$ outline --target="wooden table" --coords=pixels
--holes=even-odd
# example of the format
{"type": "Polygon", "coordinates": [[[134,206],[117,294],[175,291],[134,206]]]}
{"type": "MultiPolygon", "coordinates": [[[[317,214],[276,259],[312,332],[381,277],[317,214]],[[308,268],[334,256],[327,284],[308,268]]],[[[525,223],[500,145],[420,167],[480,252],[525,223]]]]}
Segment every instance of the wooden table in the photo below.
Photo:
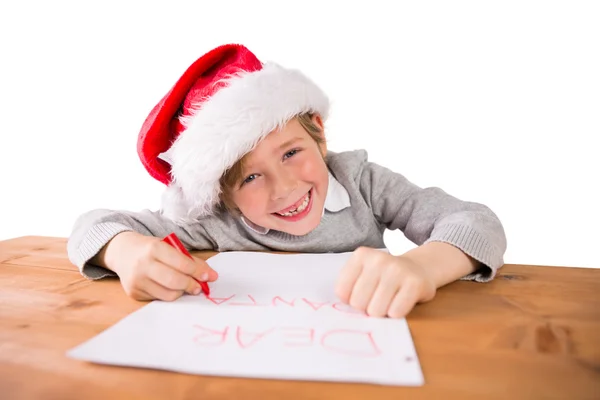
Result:
{"type": "Polygon", "coordinates": [[[426,399],[600,399],[600,270],[516,265],[505,265],[496,280],[488,284],[459,281],[440,289],[434,301],[417,307],[407,318],[427,383],[422,387],[387,387],[374,385],[208,377],[153,370],[97,365],[67,358],[65,351],[94,336],[145,304],[128,298],[115,278],[88,282],[66,258],[66,238],[23,237],[0,242],[0,399],[260,399],[426,399]]]}

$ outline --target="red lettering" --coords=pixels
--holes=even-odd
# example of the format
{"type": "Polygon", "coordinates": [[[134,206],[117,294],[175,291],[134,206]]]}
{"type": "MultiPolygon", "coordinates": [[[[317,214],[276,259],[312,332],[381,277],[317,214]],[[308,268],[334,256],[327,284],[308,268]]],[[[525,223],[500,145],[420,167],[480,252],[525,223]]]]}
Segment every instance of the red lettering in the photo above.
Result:
{"type": "Polygon", "coordinates": [[[255,344],[265,336],[274,330],[274,327],[266,331],[261,333],[257,333],[247,332],[242,333],[242,328],[238,325],[236,332],[236,339],[240,347],[240,348],[244,349],[249,347],[255,344]],[[242,338],[243,335],[251,337],[246,343],[243,343],[242,338]]]}
{"type": "Polygon", "coordinates": [[[227,298],[216,298],[205,295],[206,298],[212,302],[217,305],[219,305],[231,299],[236,295],[234,294],[227,298]]]}
{"type": "Polygon", "coordinates": [[[251,302],[249,303],[229,303],[229,305],[246,306],[263,306],[266,304],[257,304],[256,300],[251,295],[247,295],[251,302]]]}
{"type": "Polygon", "coordinates": [[[329,303],[329,302],[320,303],[318,302],[312,302],[306,299],[307,298],[302,298],[302,300],[308,304],[310,306],[316,311],[317,310],[321,307],[329,303]]]}
{"type": "Polygon", "coordinates": [[[226,339],[229,329],[229,327],[226,327],[221,331],[205,327],[198,325],[193,325],[193,327],[200,330],[193,338],[194,342],[200,345],[220,345],[224,343],[226,339]]]}
{"type": "Polygon", "coordinates": [[[357,316],[358,317],[367,317],[368,315],[364,312],[356,309],[344,303],[337,302],[337,303],[332,304],[332,308],[340,312],[357,316]]]}
{"type": "Polygon", "coordinates": [[[281,327],[280,329],[285,332],[286,330],[288,334],[283,334],[289,339],[303,339],[303,342],[298,341],[286,342],[288,341],[283,342],[284,346],[294,347],[299,346],[310,346],[314,344],[315,330],[311,328],[291,327],[281,327]]]}
{"type": "Polygon", "coordinates": [[[380,355],[381,351],[376,344],[371,332],[360,331],[347,329],[337,329],[325,333],[321,339],[321,345],[328,350],[353,356],[366,357],[376,357],[380,355]],[[327,343],[325,342],[329,339],[327,343]]]}
{"type": "Polygon", "coordinates": [[[295,300],[297,299],[294,299],[290,302],[283,299],[279,296],[277,296],[272,299],[272,305],[274,306],[278,305],[276,303],[277,300],[290,306],[293,307],[295,306],[295,300]]]}

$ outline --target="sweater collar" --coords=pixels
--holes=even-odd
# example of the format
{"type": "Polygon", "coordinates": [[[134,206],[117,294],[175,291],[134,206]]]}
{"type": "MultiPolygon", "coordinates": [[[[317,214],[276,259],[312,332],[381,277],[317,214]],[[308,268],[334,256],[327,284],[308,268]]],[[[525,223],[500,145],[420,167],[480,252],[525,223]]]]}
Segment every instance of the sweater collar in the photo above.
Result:
{"type": "MultiPolygon", "coordinates": [[[[338,212],[351,206],[349,195],[347,191],[329,171],[328,175],[329,179],[328,189],[324,206],[323,215],[326,209],[329,212],[338,212]]],[[[256,233],[263,235],[267,234],[270,230],[255,224],[241,215],[241,220],[246,227],[256,233]]]]}

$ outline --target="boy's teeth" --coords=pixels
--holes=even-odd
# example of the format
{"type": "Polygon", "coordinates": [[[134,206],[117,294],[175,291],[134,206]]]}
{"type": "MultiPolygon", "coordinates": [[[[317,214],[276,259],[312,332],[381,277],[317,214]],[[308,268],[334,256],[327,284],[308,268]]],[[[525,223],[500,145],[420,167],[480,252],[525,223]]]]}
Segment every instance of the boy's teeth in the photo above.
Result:
{"type": "Polygon", "coordinates": [[[305,197],[303,202],[294,210],[290,210],[290,211],[283,213],[278,213],[280,212],[276,213],[283,216],[292,216],[297,214],[303,211],[307,206],[310,199],[310,191],[305,197]]]}

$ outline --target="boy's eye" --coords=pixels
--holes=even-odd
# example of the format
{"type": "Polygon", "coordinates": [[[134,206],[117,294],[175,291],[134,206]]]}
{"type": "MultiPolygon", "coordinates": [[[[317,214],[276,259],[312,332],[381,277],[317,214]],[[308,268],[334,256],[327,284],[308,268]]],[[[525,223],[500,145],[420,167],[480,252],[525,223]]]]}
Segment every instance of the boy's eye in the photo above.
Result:
{"type": "Polygon", "coordinates": [[[292,150],[288,152],[284,155],[284,159],[289,158],[295,155],[298,151],[299,150],[295,149],[293,150],[292,150]]]}
{"type": "Polygon", "coordinates": [[[249,175],[243,182],[243,184],[249,183],[255,179],[256,178],[256,174],[251,174],[253,175],[249,175]]]}

